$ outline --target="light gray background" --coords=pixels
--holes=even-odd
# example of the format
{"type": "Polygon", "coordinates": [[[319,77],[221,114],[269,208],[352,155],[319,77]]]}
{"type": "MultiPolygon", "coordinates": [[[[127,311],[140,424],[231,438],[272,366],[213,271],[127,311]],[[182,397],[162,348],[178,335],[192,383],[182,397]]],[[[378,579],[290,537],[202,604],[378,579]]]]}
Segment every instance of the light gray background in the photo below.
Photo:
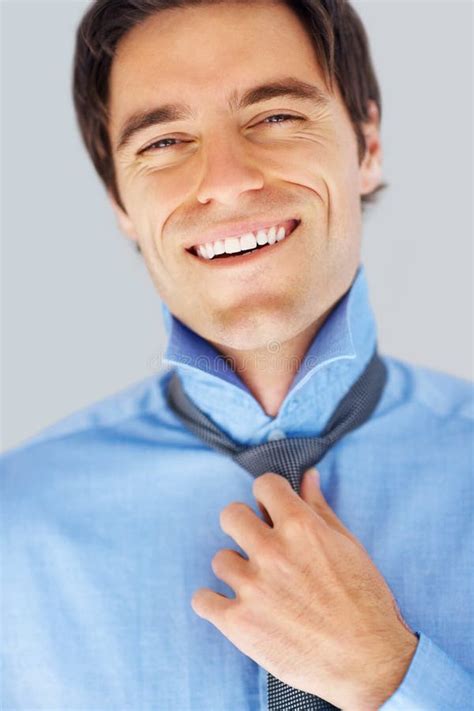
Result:
{"type": "MultiPolygon", "coordinates": [[[[72,107],[70,84],[74,30],[87,4],[81,0],[2,0],[2,243],[3,247],[2,334],[2,448],[13,446],[59,418],[158,371],[165,342],[160,303],[141,258],[118,230],[104,192],[80,142],[72,107]]],[[[365,216],[363,256],[378,324],[380,351],[463,377],[472,377],[473,334],[472,329],[472,4],[466,1],[365,0],[354,2],[366,26],[382,91],[385,177],[390,186],[365,216]]]]}

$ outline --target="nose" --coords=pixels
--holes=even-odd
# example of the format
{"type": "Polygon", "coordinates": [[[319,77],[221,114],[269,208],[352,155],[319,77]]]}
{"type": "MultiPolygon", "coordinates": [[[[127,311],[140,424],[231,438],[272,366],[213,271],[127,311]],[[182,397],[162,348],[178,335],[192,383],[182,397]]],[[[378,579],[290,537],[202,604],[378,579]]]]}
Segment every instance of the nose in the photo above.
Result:
{"type": "Polygon", "coordinates": [[[197,192],[197,198],[200,203],[204,204],[212,200],[224,204],[232,204],[246,191],[262,189],[264,182],[264,178],[261,170],[257,168],[250,158],[246,148],[239,143],[238,139],[231,139],[228,134],[213,139],[203,147],[203,154],[202,175],[197,192]]]}

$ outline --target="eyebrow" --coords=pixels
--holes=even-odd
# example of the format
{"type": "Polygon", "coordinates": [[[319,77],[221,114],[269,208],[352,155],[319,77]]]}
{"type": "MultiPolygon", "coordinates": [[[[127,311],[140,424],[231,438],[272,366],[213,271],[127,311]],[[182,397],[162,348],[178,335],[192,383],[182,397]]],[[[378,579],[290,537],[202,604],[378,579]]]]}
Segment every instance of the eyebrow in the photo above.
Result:
{"type": "MultiPolygon", "coordinates": [[[[235,112],[257,103],[279,97],[289,97],[311,101],[316,105],[323,107],[329,105],[330,97],[319,87],[292,77],[286,77],[281,79],[258,85],[247,90],[241,96],[237,91],[233,91],[230,95],[227,102],[230,109],[235,112]]],[[[120,152],[129,144],[133,136],[152,126],[160,124],[192,118],[193,114],[191,107],[185,104],[172,103],[155,107],[149,110],[134,112],[124,123],[120,131],[119,138],[116,145],[116,151],[120,152]]]]}

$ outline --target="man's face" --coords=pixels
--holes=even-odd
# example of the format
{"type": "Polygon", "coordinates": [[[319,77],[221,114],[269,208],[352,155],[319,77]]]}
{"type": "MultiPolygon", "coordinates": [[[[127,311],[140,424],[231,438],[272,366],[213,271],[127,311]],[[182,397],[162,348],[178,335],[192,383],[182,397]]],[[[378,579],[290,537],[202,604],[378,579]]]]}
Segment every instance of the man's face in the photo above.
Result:
{"type": "Polygon", "coordinates": [[[244,4],[227,2],[161,11],[130,31],[119,45],[110,76],[110,132],[118,187],[127,215],[114,204],[123,231],[138,242],[153,282],[171,312],[218,348],[251,349],[264,347],[271,341],[287,341],[312,326],[349,287],[359,263],[361,234],[360,194],[371,192],[380,179],[378,160],[368,157],[359,167],[356,136],[338,90],[328,92],[310,40],[297,17],[285,5],[269,2],[244,4]],[[259,247],[253,254],[206,259],[191,252],[192,245],[250,233],[273,226],[286,228],[285,239],[259,247]],[[130,116],[169,104],[187,104],[187,113],[136,131],[121,149],[117,145],[130,116]],[[252,102],[238,102],[250,89],[277,82],[287,85],[290,78],[319,89],[320,99],[277,93],[249,97],[252,102]]]}

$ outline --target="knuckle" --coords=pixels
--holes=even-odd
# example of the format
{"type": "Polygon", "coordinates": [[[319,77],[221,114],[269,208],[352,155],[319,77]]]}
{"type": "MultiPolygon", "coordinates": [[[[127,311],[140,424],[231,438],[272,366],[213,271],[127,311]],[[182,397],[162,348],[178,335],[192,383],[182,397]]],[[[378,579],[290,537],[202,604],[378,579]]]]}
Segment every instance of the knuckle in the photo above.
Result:
{"type": "Polygon", "coordinates": [[[301,535],[305,532],[306,526],[301,513],[297,512],[290,512],[282,522],[282,529],[284,534],[290,538],[302,536],[301,535]]]}
{"type": "Polygon", "coordinates": [[[224,629],[230,630],[234,629],[234,633],[238,631],[238,628],[235,623],[235,613],[232,607],[230,606],[223,610],[222,615],[222,624],[224,629]]]}
{"type": "Polygon", "coordinates": [[[317,500],[313,502],[312,507],[315,512],[320,516],[324,518],[324,517],[328,512],[328,508],[319,500],[317,500]]]}
{"type": "Polygon", "coordinates": [[[258,558],[264,560],[271,559],[274,554],[275,548],[275,542],[274,538],[271,534],[267,534],[263,533],[260,538],[258,542],[258,558]]]}
{"type": "Polygon", "coordinates": [[[255,628],[258,627],[258,620],[252,608],[246,600],[245,596],[241,594],[241,590],[239,590],[239,594],[236,600],[233,611],[233,621],[240,634],[249,639],[255,634],[255,628]]]}
{"type": "Polygon", "coordinates": [[[235,559],[238,555],[238,553],[232,549],[224,548],[216,552],[211,561],[212,570],[213,569],[215,573],[217,570],[222,571],[227,568],[235,559]]]}
{"type": "Polygon", "coordinates": [[[225,564],[226,555],[224,550],[219,550],[213,557],[211,561],[211,567],[214,572],[218,572],[222,570],[222,568],[225,564]]]}
{"type": "Polygon", "coordinates": [[[220,513],[220,521],[221,525],[242,513],[246,506],[243,502],[234,501],[227,505],[220,513]]]}
{"type": "Polygon", "coordinates": [[[270,563],[271,561],[272,568],[274,568],[278,571],[280,576],[293,576],[294,572],[294,561],[287,554],[283,548],[276,547],[274,551],[270,563]]]}
{"type": "Polygon", "coordinates": [[[242,576],[239,581],[238,586],[238,593],[241,599],[249,600],[255,597],[256,588],[254,579],[248,576],[242,576]]]}
{"type": "Polygon", "coordinates": [[[255,479],[253,483],[252,489],[253,495],[258,495],[262,492],[277,479],[281,475],[271,472],[266,472],[255,479]]]}
{"type": "Polygon", "coordinates": [[[288,557],[285,551],[285,547],[278,540],[268,537],[267,539],[263,539],[258,551],[258,563],[263,569],[276,568],[281,571],[287,569],[288,565],[288,557]]]}

